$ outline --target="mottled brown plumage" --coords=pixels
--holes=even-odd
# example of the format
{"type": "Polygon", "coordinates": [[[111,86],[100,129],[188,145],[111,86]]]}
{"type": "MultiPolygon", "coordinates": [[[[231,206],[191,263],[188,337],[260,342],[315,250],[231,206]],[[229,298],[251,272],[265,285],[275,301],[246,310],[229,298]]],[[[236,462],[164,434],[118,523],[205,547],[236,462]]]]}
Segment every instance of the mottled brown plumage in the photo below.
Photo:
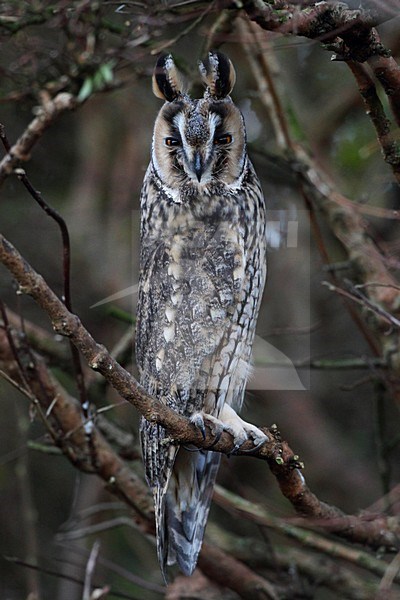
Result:
{"type": "MultiPolygon", "coordinates": [[[[245,130],[242,115],[229,96],[235,81],[235,73],[231,62],[221,53],[213,52],[200,65],[200,72],[207,87],[202,99],[193,99],[184,92],[183,80],[170,55],[159,57],[153,79],[153,91],[165,101],[155,121],[151,160],[144,181],[141,198],[141,254],[139,296],[137,316],[136,353],[141,382],[147,391],[178,412],[188,417],[202,430],[205,418],[211,421],[216,430],[225,429],[232,433],[237,448],[249,437],[258,445],[267,438],[259,429],[243,421],[235,412],[241,408],[248,374],[256,322],[266,275],[265,207],[259,181],[247,156],[245,130]]],[[[147,480],[153,492],[155,502],[158,558],[165,577],[167,565],[177,564],[189,576],[195,568],[203,537],[219,462],[219,454],[209,451],[180,447],[167,438],[164,429],[143,419],[141,423],[141,439],[147,480]]]]}

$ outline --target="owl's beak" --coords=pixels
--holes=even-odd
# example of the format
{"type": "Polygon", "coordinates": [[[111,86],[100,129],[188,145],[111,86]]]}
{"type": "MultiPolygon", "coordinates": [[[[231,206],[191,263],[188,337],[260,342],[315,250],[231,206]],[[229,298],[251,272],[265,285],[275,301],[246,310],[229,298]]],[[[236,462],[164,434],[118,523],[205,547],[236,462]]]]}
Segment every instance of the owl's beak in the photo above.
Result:
{"type": "Polygon", "coordinates": [[[194,152],[193,163],[193,168],[199,183],[201,179],[203,172],[203,167],[201,157],[201,155],[199,151],[194,152]]]}

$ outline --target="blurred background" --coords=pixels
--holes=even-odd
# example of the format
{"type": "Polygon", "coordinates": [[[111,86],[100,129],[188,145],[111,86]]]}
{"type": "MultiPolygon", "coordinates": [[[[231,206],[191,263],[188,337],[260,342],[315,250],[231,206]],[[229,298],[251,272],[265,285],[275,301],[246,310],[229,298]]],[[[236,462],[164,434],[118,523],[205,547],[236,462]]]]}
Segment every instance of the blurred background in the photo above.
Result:
{"type": "MultiPolygon", "coordinates": [[[[222,48],[236,66],[237,82],[232,95],[246,118],[250,156],[262,183],[269,212],[269,277],[258,324],[254,374],[246,400],[243,418],[264,427],[276,423],[283,436],[305,464],[304,475],[318,497],[352,514],[368,508],[399,482],[399,447],[394,443],[390,453],[382,451],[382,439],[394,439],[399,425],[398,409],[384,389],[369,346],[340,297],[322,284],[330,277],[310,224],[310,216],[288,162],[284,160],[245,50],[256,43],[233,10],[224,18],[212,3],[188,3],[188,8],[159,11],[158,3],[22,2],[1,2],[0,25],[0,119],[12,144],[30,123],[42,97],[64,90],[75,94],[83,101],[75,111],[63,114],[39,140],[25,168],[32,184],[66,220],[72,242],[72,306],[97,341],[112,349],[131,326],[127,321],[135,316],[135,297],[129,289],[138,281],[138,229],[140,189],[150,155],[153,123],[161,102],[151,92],[151,76],[157,53],[170,50],[199,92],[197,62],[211,44],[222,48]],[[288,226],[293,235],[288,245],[288,226]]],[[[126,506],[116,500],[96,477],[78,472],[64,457],[37,450],[45,433],[40,422],[30,416],[28,400],[5,381],[0,381],[0,597],[10,600],[25,598],[38,581],[44,598],[74,600],[82,597],[82,589],[68,577],[82,578],[89,551],[97,538],[104,562],[97,572],[98,580],[115,586],[130,598],[158,598],[164,596],[154,543],[132,526],[126,506]],[[53,575],[23,567],[4,557],[16,557],[52,571],[53,575]],[[148,583],[129,581],[128,573],[148,583]]],[[[272,68],[275,85],[293,137],[312,154],[317,165],[332,179],[337,190],[357,203],[399,210],[399,191],[382,156],[352,75],[345,62],[331,61],[331,54],[316,41],[258,30],[257,38],[272,68]]],[[[60,296],[62,292],[62,247],[58,227],[31,198],[16,177],[9,177],[0,192],[0,229],[60,296]]],[[[223,459],[218,483],[265,507],[278,517],[293,517],[293,511],[263,462],[240,457],[223,459]]],[[[0,295],[8,308],[51,333],[49,320],[31,299],[19,295],[6,269],[0,268],[0,295]]],[[[368,217],[368,232],[385,254],[393,274],[399,267],[398,223],[391,219],[368,217]]],[[[230,516],[221,506],[212,505],[210,522],[241,536],[263,539],[267,535],[272,544],[292,544],[274,532],[261,532],[253,523],[230,516]]],[[[138,414],[105,385],[96,399],[97,408],[116,403],[106,416],[137,440],[138,414]]],[[[346,254],[321,214],[316,216],[331,264],[343,263],[351,280],[354,276],[346,254]]],[[[384,44],[398,56],[400,18],[393,18],[378,28],[384,44]]],[[[60,369],[52,369],[71,393],[76,394],[73,380],[60,369]]],[[[333,592],[313,590],[303,597],[336,598],[333,592]]],[[[143,477],[140,459],[131,468],[143,477]]],[[[134,356],[127,367],[135,373],[134,356]]]]}

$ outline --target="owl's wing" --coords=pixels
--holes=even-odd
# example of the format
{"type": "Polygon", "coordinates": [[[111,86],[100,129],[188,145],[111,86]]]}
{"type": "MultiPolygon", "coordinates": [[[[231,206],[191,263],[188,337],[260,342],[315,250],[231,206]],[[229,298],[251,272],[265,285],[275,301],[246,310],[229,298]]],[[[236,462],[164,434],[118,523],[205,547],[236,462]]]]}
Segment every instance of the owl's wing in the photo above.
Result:
{"type": "Polygon", "coordinates": [[[209,390],[215,360],[219,359],[223,346],[228,342],[232,328],[238,325],[236,320],[246,267],[244,253],[239,234],[225,225],[219,226],[197,227],[162,240],[150,251],[143,249],[137,318],[136,341],[136,358],[142,383],[150,393],[154,393],[182,414],[190,415],[195,411],[204,409],[201,403],[209,390]]]}
{"type": "MultiPolygon", "coordinates": [[[[184,233],[178,233],[160,242],[153,251],[143,250],[137,321],[136,352],[142,385],[179,413],[189,416],[195,412],[207,409],[211,414],[216,408],[218,391],[214,382],[209,390],[215,372],[222,380],[223,374],[217,368],[223,348],[227,347],[235,321],[245,270],[244,254],[237,233],[226,227],[200,227],[184,233]]],[[[207,519],[213,487],[219,464],[219,456],[209,452],[179,448],[165,440],[165,430],[142,419],[141,430],[142,446],[147,479],[155,498],[159,560],[164,574],[166,565],[177,562],[185,574],[190,574],[195,567],[207,519]]]]}

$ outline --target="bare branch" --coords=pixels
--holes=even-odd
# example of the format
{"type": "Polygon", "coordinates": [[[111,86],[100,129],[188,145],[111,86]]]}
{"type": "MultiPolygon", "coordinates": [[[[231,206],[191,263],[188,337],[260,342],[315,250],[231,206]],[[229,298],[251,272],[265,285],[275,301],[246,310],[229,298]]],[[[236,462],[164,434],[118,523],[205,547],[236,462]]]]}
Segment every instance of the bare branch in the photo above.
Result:
{"type": "Polygon", "coordinates": [[[333,591],[342,598],[348,598],[352,600],[370,600],[374,590],[377,591],[378,585],[373,576],[367,578],[365,573],[356,576],[351,562],[348,566],[339,563],[335,556],[331,557],[325,555],[324,560],[310,548],[310,552],[303,544],[299,549],[292,543],[284,545],[274,541],[272,552],[268,544],[257,538],[246,538],[225,530],[211,522],[207,528],[207,537],[211,542],[250,566],[262,568],[271,572],[276,572],[278,568],[288,571],[295,565],[299,573],[303,574],[312,580],[318,580],[320,585],[333,591]]]}
{"type": "Polygon", "coordinates": [[[87,562],[85,574],[84,585],[82,600],[91,600],[91,596],[92,580],[95,569],[98,556],[100,548],[100,543],[97,539],[93,545],[87,562]]]}
{"type": "Polygon", "coordinates": [[[70,356],[68,349],[67,340],[50,333],[43,328],[22,317],[8,308],[7,311],[7,317],[10,324],[16,329],[22,329],[23,333],[27,338],[31,347],[39,352],[46,357],[47,361],[52,365],[57,365],[67,372],[70,372],[72,368],[70,356]]]}
{"type": "MultiPolygon", "coordinates": [[[[191,442],[205,448],[209,446],[215,441],[209,427],[204,441],[202,435],[187,419],[170,409],[159,400],[150,396],[135,379],[126,370],[121,367],[102,345],[98,344],[84,327],[77,316],[69,312],[65,305],[48,286],[42,276],[37,273],[18,252],[13,245],[0,234],[0,260],[13,275],[19,284],[21,292],[32,296],[51,319],[53,328],[56,332],[69,338],[81,352],[92,369],[101,373],[120,395],[137,408],[142,415],[150,421],[159,423],[164,426],[176,441],[186,443],[191,442]]],[[[232,451],[233,447],[232,437],[228,433],[224,432],[219,441],[213,445],[213,450],[228,453],[232,451]]],[[[267,453],[263,447],[256,451],[254,455],[267,460],[274,460],[276,451],[275,444],[271,441],[271,448],[267,453]]],[[[252,449],[252,442],[248,441],[239,453],[245,454],[252,449]]],[[[297,466],[295,461],[291,465],[292,470],[297,466]]]]}
{"type": "Polygon", "coordinates": [[[378,44],[371,33],[372,28],[385,20],[393,17],[393,9],[386,13],[384,5],[380,11],[377,6],[375,11],[360,8],[355,10],[349,8],[345,2],[310,2],[303,7],[297,2],[283,2],[276,3],[272,6],[262,0],[249,0],[244,3],[244,8],[250,19],[264,29],[281,33],[302,36],[325,43],[344,37],[352,43],[351,51],[356,55],[355,60],[366,60],[370,55],[387,53],[383,47],[378,44]]]}
{"type": "MultiPolygon", "coordinates": [[[[398,145],[393,138],[390,129],[391,125],[385,114],[384,109],[376,90],[375,84],[366,69],[363,65],[354,61],[348,61],[347,63],[357,82],[360,93],[365,103],[366,111],[370,118],[375,128],[379,144],[380,144],[385,161],[390,166],[397,181],[400,185],[400,151],[398,145]]],[[[400,76],[398,89],[400,90],[400,76]]]]}
{"type": "MultiPolygon", "coordinates": [[[[176,413],[157,399],[149,396],[135,379],[112,358],[104,346],[97,343],[83,326],[78,317],[70,313],[48,286],[42,277],[28,264],[11,244],[0,234],[0,259],[18,281],[21,291],[32,296],[52,320],[53,327],[60,333],[67,336],[80,350],[91,368],[98,370],[120,395],[138,409],[145,418],[160,423],[177,442],[194,444],[207,449],[215,440],[212,432],[208,426],[205,439],[186,418],[176,413]]],[[[368,520],[360,522],[354,517],[348,517],[342,511],[319,500],[309,489],[300,471],[302,464],[286,442],[282,441],[278,429],[274,426],[267,431],[270,439],[260,448],[253,450],[252,456],[266,460],[279,485],[282,492],[299,514],[331,523],[329,530],[354,540],[374,546],[384,546],[391,548],[397,544],[397,537],[392,531],[393,524],[384,516],[368,524],[368,520]]],[[[124,477],[128,477],[127,469],[116,455],[110,453],[109,447],[94,429],[93,445],[96,450],[97,473],[104,479],[117,486],[116,491],[126,498],[124,477]],[[118,482],[115,476],[118,472],[118,482]]],[[[81,448],[85,448],[85,436],[79,435],[83,425],[80,411],[75,406],[74,412],[68,415],[67,422],[60,421],[68,438],[75,432],[71,440],[81,448]]],[[[212,450],[228,454],[232,451],[233,443],[231,436],[225,432],[212,450]]],[[[76,452],[71,455],[71,449],[68,444],[69,458],[76,464],[89,470],[94,468],[91,462],[81,464],[76,452]]],[[[52,414],[56,416],[68,405],[68,398],[62,397],[54,406],[52,414]]],[[[54,384],[46,378],[41,384],[49,389],[48,404],[55,397],[54,384]]],[[[248,455],[252,447],[252,442],[246,442],[237,454],[248,455]]],[[[39,385],[35,377],[30,385],[39,385]]],[[[137,507],[131,497],[129,503],[137,507]]],[[[140,485],[139,496],[144,494],[140,485]]]]}
{"type": "Polygon", "coordinates": [[[265,30],[301,36],[320,41],[330,50],[334,50],[335,54],[333,58],[346,61],[356,77],[362,97],[374,108],[368,113],[377,130],[378,138],[383,148],[385,159],[392,168],[398,183],[400,179],[400,155],[398,146],[390,137],[389,121],[377,112],[378,108],[377,98],[372,98],[373,89],[364,69],[355,63],[367,62],[382,86],[388,98],[396,122],[400,126],[400,67],[391,55],[390,51],[383,46],[375,27],[381,22],[397,14],[392,6],[385,7],[385,3],[377,3],[374,10],[350,9],[344,2],[312,2],[311,6],[301,7],[292,2],[282,2],[275,8],[262,0],[250,1],[245,2],[244,8],[249,18],[265,30]]]}
{"type": "Polygon", "coordinates": [[[274,529],[287,536],[300,542],[306,546],[319,550],[329,555],[343,558],[343,559],[360,565],[374,573],[382,576],[386,570],[387,564],[359,550],[355,550],[338,542],[324,537],[318,533],[303,529],[303,527],[317,527],[322,531],[334,533],[348,540],[359,541],[363,538],[365,543],[369,543],[366,537],[371,536],[379,544],[379,539],[382,539],[384,546],[390,539],[392,550],[398,546],[397,533],[399,521],[396,517],[391,518],[367,515],[359,517],[342,515],[341,518],[338,510],[331,507],[331,517],[303,520],[283,520],[272,515],[263,507],[246,500],[227,490],[217,485],[214,494],[216,502],[229,511],[247,518],[259,524],[274,529]],[[382,525],[385,520],[385,535],[381,538],[383,532],[382,525]]]}
{"type": "MultiPolygon", "coordinates": [[[[259,88],[261,101],[268,112],[273,112],[276,125],[281,131],[279,138],[283,142],[286,159],[292,171],[297,174],[299,190],[310,210],[310,216],[313,229],[319,248],[325,262],[329,263],[329,258],[315,213],[316,209],[323,213],[333,233],[343,246],[362,283],[373,281],[380,285],[369,288],[369,300],[397,320],[398,311],[398,297],[397,282],[389,271],[384,258],[368,232],[368,225],[363,218],[357,205],[335,190],[335,186],[316,164],[307,151],[291,139],[279,98],[276,93],[272,93],[273,102],[271,102],[271,90],[274,86],[273,79],[265,74],[268,67],[268,57],[260,52],[256,35],[253,45],[244,46],[259,88]]],[[[388,335],[386,323],[381,318],[377,318],[374,323],[367,328],[363,320],[348,302],[346,305],[376,356],[388,357],[390,364],[385,380],[387,386],[395,400],[400,404],[400,389],[398,383],[399,364],[397,360],[398,352],[398,343],[397,332],[388,335]],[[372,335],[372,327],[376,335],[372,335]]],[[[338,287],[338,283],[334,277],[334,285],[338,287]]]]}
{"type": "Polygon", "coordinates": [[[75,97],[67,93],[59,93],[55,98],[44,101],[42,105],[38,110],[37,114],[17,141],[10,149],[7,155],[0,161],[0,185],[3,183],[6,177],[13,173],[14,169],[22,162],[29,160],[31,151],[33,147],[42,136],[45,131],[51,126],[60,115],[69,110],[75,109],[78,103],[75,97]]]}
{"type": "Polygon", "coordinates": [[[236,591],[242,598],[246,599],[251,598],[255,600],[263,600],[267,598],[273,600],[278,600],[278,596],[273,586],[260,576],[256,574],[248,567],[231,556],[226,554],[218,548],[207,543],[203,543],[202,550],[199,556],[198,566],[215,581],[236,591]]]}
{"type": "MultiPolygon", "coordinates": [[[[61,234],[62,242],[62,247],[63,299],[68,310],[72,311],[72,304],[70,287],[71,269],[71,249],[69,231],[66,223],[63,217],[44,200],[41,193],[34,188],[23,169],[17,169],[17,176],[32,197],[39,205],[44,212],[54,220],[58,227],[61,234]]],[[[88,409],[88,405],[85,382],[78,349],[70,342],[70,349],[75,375],[76,384],[78,389],[80,401],[86,418],[89,416],[88,409]]],[[[12,149],[5,132],[4,126],[0,124],[0,138],[9,156],[12,156],[12,149]]]]}
{"type": "Polygon", "coordinates": [[[392,56],[385,56],[375,55],[368,58],[368,63],[372,69],[375,75],[380,82],[387,95],[393,114],[398,125],[400,126],[400,67],[392,56]]]}

